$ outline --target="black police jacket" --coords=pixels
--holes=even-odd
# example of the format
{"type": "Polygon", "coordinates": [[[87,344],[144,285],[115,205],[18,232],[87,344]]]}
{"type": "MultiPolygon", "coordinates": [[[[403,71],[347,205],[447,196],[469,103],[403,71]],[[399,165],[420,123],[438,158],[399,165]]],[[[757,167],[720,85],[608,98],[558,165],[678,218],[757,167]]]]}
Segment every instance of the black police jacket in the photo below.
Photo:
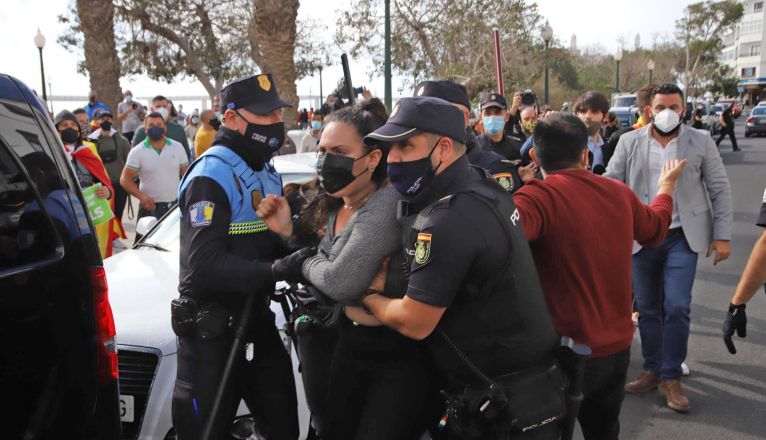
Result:
{"type": "Polygon", "coordinates": [[[471,166],[464,156],[436,177],[414,201],[401,203],[400,214],[409,280],[407,295],[416,300],[446,309],[437,329],[427,340],[438,368],[444,373],[470,383],[481,382],[440,335],[438,329],[443,330],[467,357],[487,375],[497,376],[549,363],[553,359],[558,339],[547,310],[532,256],[512,196],[480,170],[471,166]]]}
{"type": "Polygon", "coordinates": [[[495,151],[487,151],[478,143],[477,139],[470,131],[467,135],[467,140],[466,144],[467,150],[466,156],[471,164],[483,169],[489,173],[506,191],[513,193],[519,189],[523,184],[518,172],[518,168],[521,164],[519,160],[510,161],[495,151]]]}

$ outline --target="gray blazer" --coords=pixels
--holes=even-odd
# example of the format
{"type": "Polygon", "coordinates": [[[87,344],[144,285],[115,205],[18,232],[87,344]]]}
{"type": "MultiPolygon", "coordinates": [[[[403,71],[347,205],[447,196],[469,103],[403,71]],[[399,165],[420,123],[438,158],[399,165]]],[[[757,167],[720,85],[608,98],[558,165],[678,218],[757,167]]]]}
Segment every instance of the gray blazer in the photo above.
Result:
{"type": "MultiPolygon", "coordinates": [[[[674,197],[674,201],[678,209],[683,230],[690,247],[694,252],[702,253],[706,252],[712,240],[730,240],[732,235],[733,211],[730,184],[717,148],[708,132],[682,126],[678,137],[677,160],[686,159],[688,162],[677,182],[674,197]]],[[[649,194],[649,140],[651,124],[639,129],[623,134],[620,138],[614,154],[609,163],[605,175],[626,183],[643,202],[647,204],[654,198],[655,194],[649,194]]],[[[634,254],[640,248],[635,245],[634,254]]]]}

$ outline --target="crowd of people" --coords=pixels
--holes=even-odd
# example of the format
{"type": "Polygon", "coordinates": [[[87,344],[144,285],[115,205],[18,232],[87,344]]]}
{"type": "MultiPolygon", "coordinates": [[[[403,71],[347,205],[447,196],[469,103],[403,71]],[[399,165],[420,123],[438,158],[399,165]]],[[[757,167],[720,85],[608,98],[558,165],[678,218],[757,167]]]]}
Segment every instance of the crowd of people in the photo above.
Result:
{"type": "MultiPolygon", "coordinates": [[[[177,203],[182,213],[179,298],[172,303],[173,327],[178,337],[178,377],[174,394],[174,425],[179,439],[198,438],[212,416],[214,432],[224,433],[241,398],[253,411],[258,429],[266,438],[297,439],[296,394],[289,363],[267,304],[277,280],[302,285],[304,319],[315,323],[310,332],[296,335],[313,429],[321,439],[417,439],[427,430],[434,439],[554,439],[576,416],[586,439],[618,439],[620,409],[626,394],[643,394],[660,388],[668,408],[685,413],[692,407],[681,384],[688,347],[693,282],[700,253],[714,257],[715,265],[729,257],[733,218],[731,187],[716,144],[708,133],[684,124],[685,95],[675,84],[648,85],[637,91],[638,122],[622,129],[604,94],[589,90],[562,112],[539,106],[517,91],[510,101],[491,90],[478,97],[478,121],[465,86],[449,80],[424,81],[389,110],[366,90],[362,102],[348,107],[333,94],[321,108],[299,111],[297,123],[307,130],[298,152],[317,152],[318,180],[285,188],[269,159],[285,144],[283,102],[269,73],[240,78],[225,86],[213,108],[187,115],[164,96],[155,96],[145,108],[127,90],[116,112],[122,131],[114,130],[115,117],[93,92],[85,108],[58,113],[53,121],[82,188],[100,183],[96,196],[110,201],[116,216],[98,236],[105,257],[111,254],[112,241],[125,235],[120,224],[129,194],[139,200],[138,216],[161,216],[177,203]],[[592,350],[584,364],[583,399],[575,415],[566,386],[574,380],[572,365],[561,356],[560,337],[568,337],[592,350]],[[238,357],[219,414],[210,414],[230,347],[233,340],[244,343],[246,355],[238,357]],[[635,326],[639,332],[644,371],[631,381],[627,377],[635,326]],[[314,307],[333,313],[313,314],[314,307]]],[[[723,328],[727,347],[735,353],[731,335],[745,336],[744,305],[765,276],[763,237],[732,300],[723,328]]]]}

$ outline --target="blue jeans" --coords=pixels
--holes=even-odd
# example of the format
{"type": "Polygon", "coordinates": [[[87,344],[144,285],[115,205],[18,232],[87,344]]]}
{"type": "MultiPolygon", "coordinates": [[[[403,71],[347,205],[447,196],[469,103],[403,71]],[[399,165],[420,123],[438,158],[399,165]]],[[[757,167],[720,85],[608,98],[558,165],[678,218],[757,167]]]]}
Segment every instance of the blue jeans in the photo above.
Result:
{"type": "Polygon", "coordinates": [[[638,323],[644,360],[644,370],[660,373],[662,380],[678,379],[682,375],[681,364],[686,359],[689,333],[691,294],[699,255],[691,250],[683,234],[670,235],[657,248],[644,248],[633,256],[633,286],[636,304],[639,315],[638,323]]]}

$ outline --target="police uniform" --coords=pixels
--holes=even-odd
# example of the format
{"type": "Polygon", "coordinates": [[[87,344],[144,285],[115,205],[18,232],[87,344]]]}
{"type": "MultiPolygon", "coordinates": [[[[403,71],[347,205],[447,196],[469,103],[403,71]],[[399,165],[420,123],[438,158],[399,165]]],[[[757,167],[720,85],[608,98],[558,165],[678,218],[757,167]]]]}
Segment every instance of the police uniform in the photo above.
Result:
{"type": "MultiPolygon", "coordinates": [[[[496,142],[491,139],[485,134],[480,134],[477,138],[477,142],[484,150],[495,152],[511,162],[517,167],[521,163],[522,159],[521,153],[522,141],[517,138],[511,136],[505,131],[501,142],[496,142]]],[[[483,95],[480,104],[481,111],[492,106],[503,110],[507,110],[507,103],[503,96],[495,93],[488,93],[483,95]]]]}
{"type": "MultiPolygon", "coordinates": [[[[511,399],[499,412],[499,418],[478,427],[478,438],[501,439],[530,438],[553,439],[557,434],[556,418],[563,412],[562,376],[554,359],[558,339],[547,311],[542,290],[516,207],[511,195],[463,156],[439,173],[412,200],[404,202],[399,208],[409,281],[406,295],[418,301],[446,310],[436,329],[427,339],[436,367],[447,378],[444,387],[448,396],[446,423],[455,438],[471,438],[460,423],[463,416],[458,401],[469,401],[470,390],[481,390],[488,380],[501,385],[511,399]],[[535,424],[541,426],[522,435],[521,428],[535,424]]],[[[421,132],[433,133],[462,142],[465,135],[460,111],[445,101],[434,98],[404,98],[399,101],[386,125],[366,137],[366,143],[400,141],[421,132]]]]}
{"type": "MultiPolygon", "coordinates": [[[[270,231],[256,213],[257,204],[268,194],[282,195],[282,178],[268,162],[270,156],[284,141],[284,129],[282,135],[246,138],[237,132],[222,126],[209,150],[192,164],[181,182],[178,198],[181,215],[179,300],[173,304],[173,325],[178,337],[178,368],[173,404],[173,421],[179,440],[199,438],[211,411],[213,397],[220,383],[223,370],[234,337],[233,332],[243,315],[244,306],[248,295],[257,295],[244,336],[242,355],[238,357],[213,430],[213,438],[227,438],[240,399],[244,399],[255,419],[259,431],[268,439],[296,439],[298,435],[296,394],[290,359],[279,336],[269,304],[275,286],[271,261],[287,253],[281,239],[270,231]]],[[[221,90],[222,103],[227,108],[236,110],[243,108],[255,114],[267,114],[275,108],[290,106],[280,99],[270,73],[235,80],[221,90]]]]}
{"type": "MultiPolygon", "coordinates": [[[[467,150],[466,155],[470,163],[479,167],[490,173],[493,177],[503,188],[512,193],[519,189],[522,184],[518,171],[519,161],[512,161],[495,151],[490,150],[479,143],[476,136],[471,128],[467,126],[465,143],[467,150]]],[[[415,96],[440,98],[454,104],[460,104],[470,111],[471,107],[466,88],[462,85],[456,82],[448,80],[439,80],[437,81],[425,81],[418,84],[415,89],[415,96]]]]}

